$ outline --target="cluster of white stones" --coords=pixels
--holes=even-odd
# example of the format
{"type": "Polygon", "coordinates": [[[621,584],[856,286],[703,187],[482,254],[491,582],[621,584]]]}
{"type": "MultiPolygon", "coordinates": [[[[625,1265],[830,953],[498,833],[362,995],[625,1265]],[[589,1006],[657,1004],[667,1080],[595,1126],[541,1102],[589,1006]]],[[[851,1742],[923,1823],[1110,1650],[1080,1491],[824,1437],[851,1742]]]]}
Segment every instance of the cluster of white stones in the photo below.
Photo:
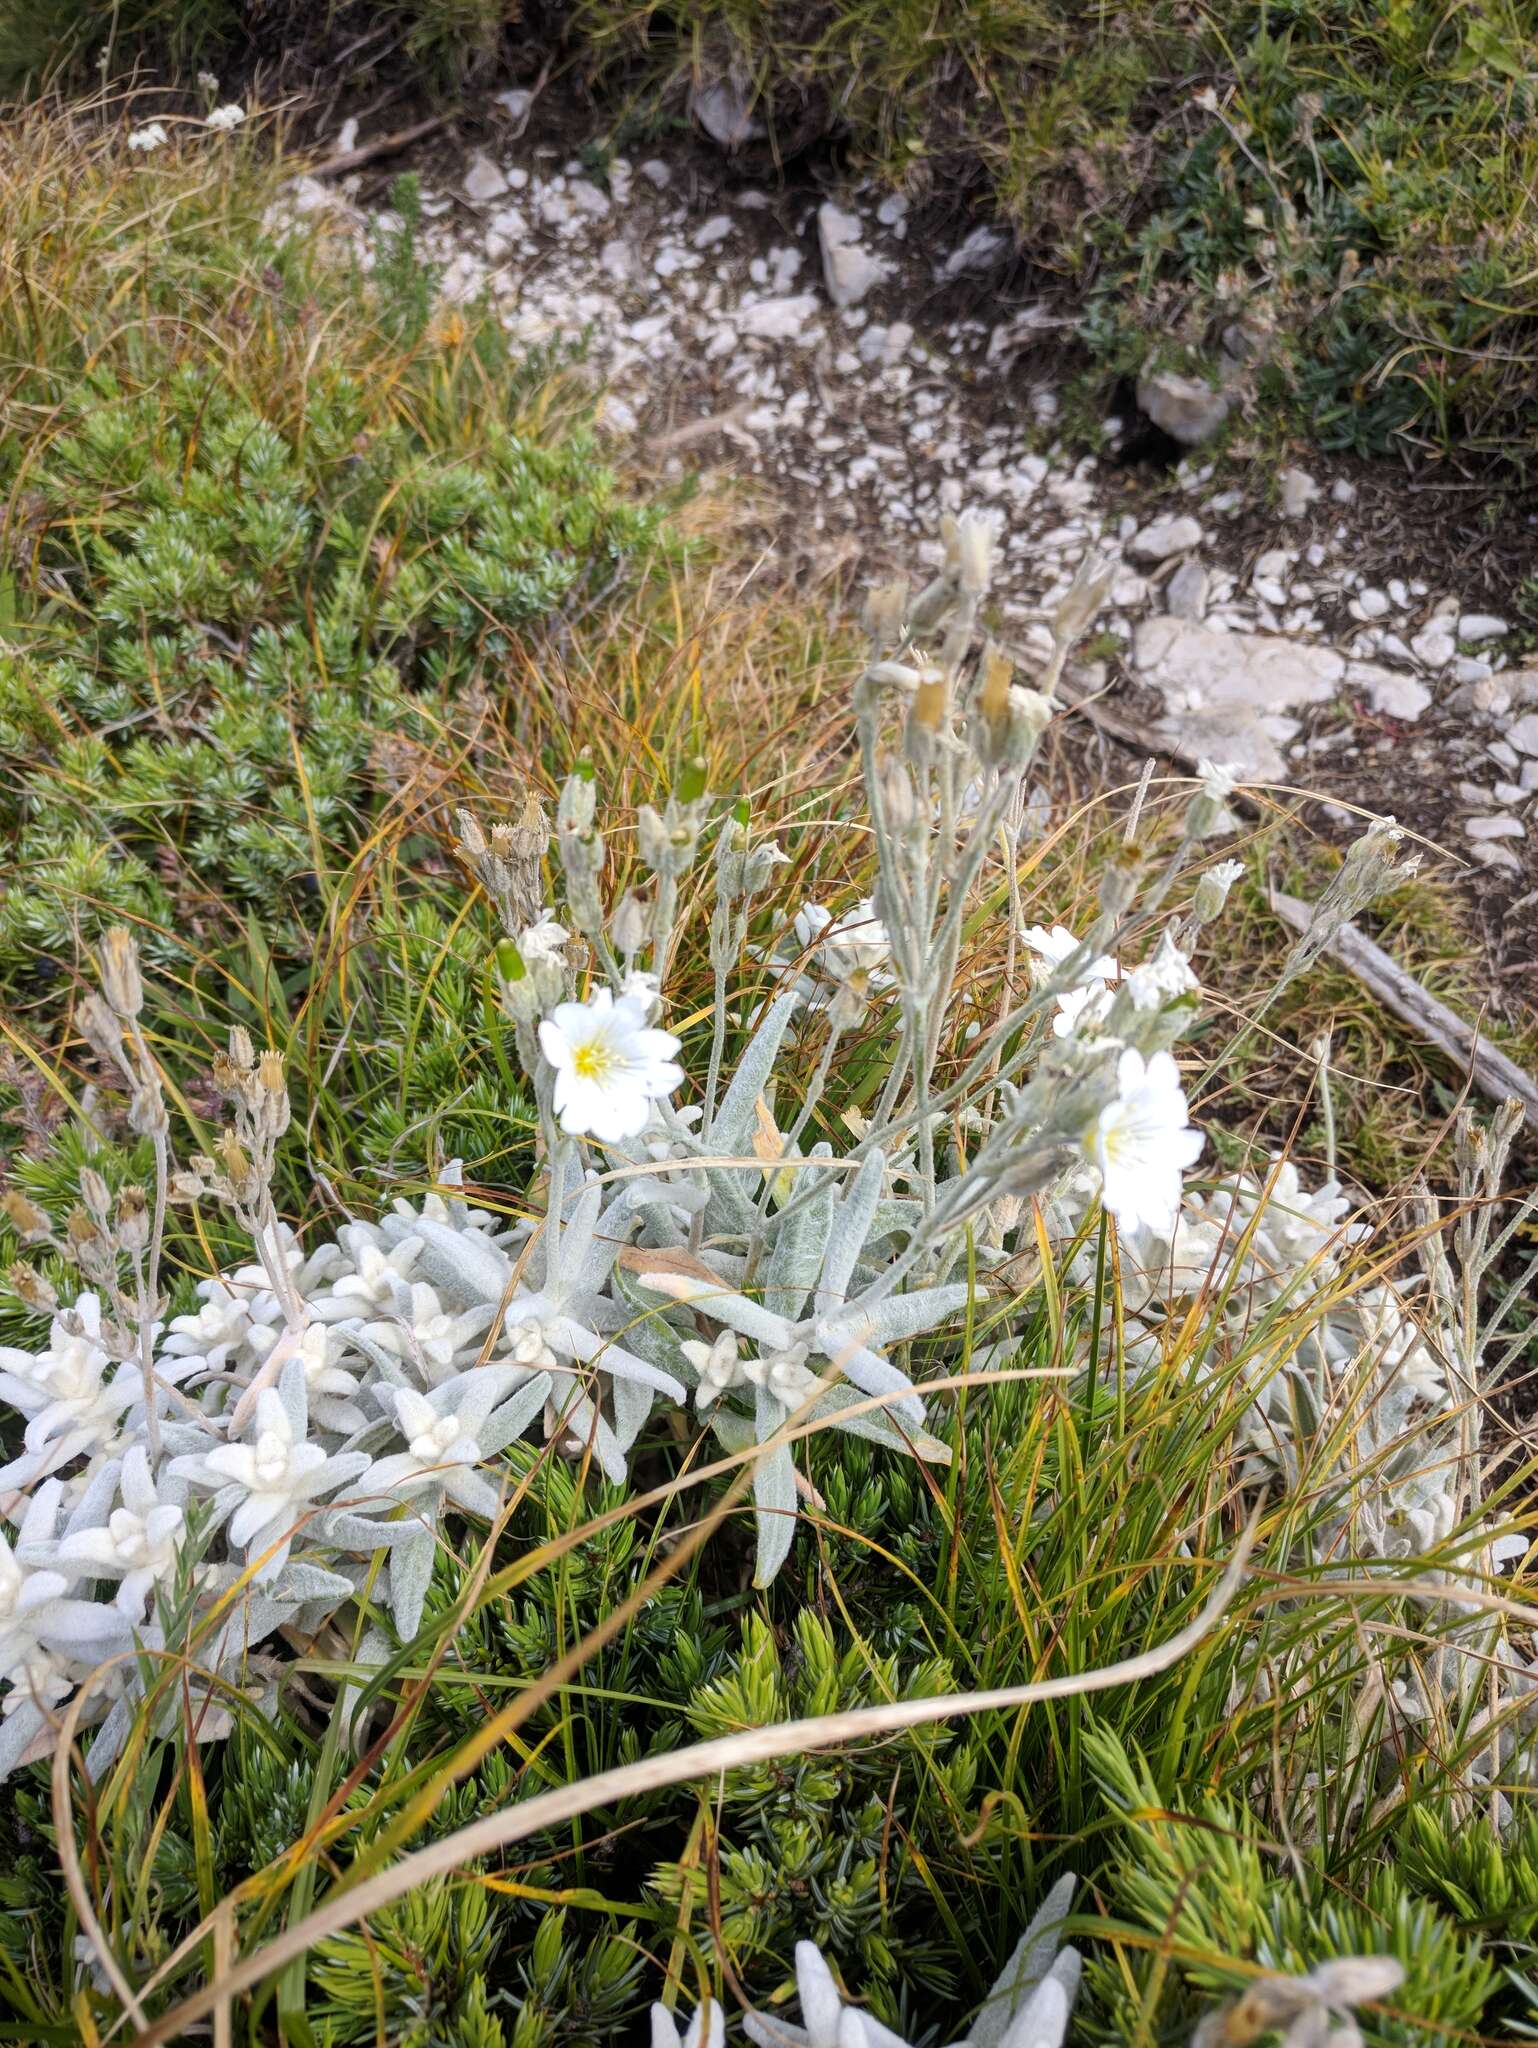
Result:
{"type": "MultiPolygon", "coordinates": [[[[812,551],[921,554],[939,512],[980,503],[1005,515],[993,595],[1001,627],[1027,657],[1084,556],[1093,548],[1119,562],[1105,625],[1126,647],[1129,671],[1158,694],[1164,732],[1196,755],[1232,761],[1249,779],[1346,785],[1376,764],[1457,792],[1471,857],[1514,872],[1538,775],[1538,671],[1515,668],[1506,651],[1509,622],[1412,577],[1373,581],[1359,567],[1355,485],[1288,466],[1275,477],[1274,542],[1251,555],[1234,530],[1255,505],[1197,448],[1169,476],[1173,501],[1150,519],[1127,511],[1128,480],[1114,462],[1072,452],[1056,439],[1058,399],[1049,377],[1032,375],[1029,352],[1060,322],[1047,306],[989,298],[1005,239],[985,225],[943,246],[919,236],[903,196],[862,186],[832,201],[704,179],[689,148],[637,162],[613,156],[601,172],[523,133],[528,95],[504,96],[518,138],[475,152],[456,179],[425,195],[426,245],[450,301],[491,294],[512,333],[531,342],[583,342],[609,429],[675,471],[715,465],[761,481],[790,516],[784,539],[812,551]],[[1362,715],[1309,731],[1300,712],[1333,701],[1362,715]],[[970,278],[977,310],[947,313],[970,278]],[[1409,730],[1435,713],[1435,741],[1409,730]]],[[[336,204],[329,187],[300,187],[299,204],[336,204]]],[[[1103,421],[1106,452],[1113,457],[1128,423],[1103,421]]]]}

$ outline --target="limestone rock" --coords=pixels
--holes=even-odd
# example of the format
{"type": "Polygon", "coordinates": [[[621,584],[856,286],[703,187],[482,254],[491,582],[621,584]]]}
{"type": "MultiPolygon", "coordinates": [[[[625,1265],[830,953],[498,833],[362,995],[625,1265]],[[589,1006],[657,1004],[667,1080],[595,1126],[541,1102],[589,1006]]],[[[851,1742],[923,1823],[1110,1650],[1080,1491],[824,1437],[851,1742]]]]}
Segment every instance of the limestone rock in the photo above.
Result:
{"type": "Polygon", "coordinates": [[[1236,763],[1247,780],[1277,780],[1286,772],[1282,747],[1297,734],[1299,724],[1286,713],[1303,705],[1330,700],[1343,684],[1347,663],[1335,650],[1271,635],[1241,632],[1222,633],[1166,613],[1143,621],[1135,631],[1132,660],[1137,672],[1163,694],[1168,714],[1164,727],[1171,737],[1198,754],[1236,763]]]}
{"type": "Polygon", "coordinates": [[[889,263],[863,246],[863,224],[857,216],[827,201],[818,210],[818,232],[825,282],[834,304],[844,309],[858,304],[889,272],[889,263]]]}
{"type": "Polygon", "coordinates": [[[947,281],[975,272],[986,270],[1003,255],[1008,246],[1008,237],[1001,231],[985,224],[974,229],[948,256],[941,267],[940,276],[947,281]]]}
{"type": "Polygon", "coordinates": [[[1190,550],[1198,545],[1202,538],[1202,526],[1193,516],[1187,514],[1154,520],[1133,535],[1127,543],[1127,552],[1138,559],[1157,562],[1190,550]]]}
{"type": "Polygon", "coordinates": [[[1314,478],[1300,468],[1290,467],[1282,470],[1277,478],[1283,516],[1291,520],[1303,517],[1311,504],[1321,496],[1321,490],[1314,478]]]}
{"type": "Polygon", "coordinates": [[[761,340],[808,342],[814,338],[819,302],[812,293],[766,298],[740,307],[736,325],[743,336],[761,340]]]}
{"type": "Polygon", "coordinates": [[[1166,591],[1166,601],[1170,615],[1199,624],[1204,616],[1210,580],[1208,570],[1200,562],[1189,560],[1181,564],[1170,579],[1166,591]]]}
{"type": "Polygon", "coordinates": [[[1138,379],[1136,390],[1138,406],[1159,427],[1185,446],[1197,446],[1211,438],[1221,428],[1233,405],[1232,390],[1169,370],[1145,371],[1138,379]]]}
{"type": "Polygon", "coordinates": [[[462,190],[468,199],[476,203],[485,203],[502,196],[509,190],[509,181],[503,169],[483,152],[477,152],[472,158],[464,176],[462,190]]]}
{"type": "Polygon", "coordinates": [[[1525,837],[1525,828],[1517,818],[1508,814],[1501,814],[1471,817],[1464,822],[1465,833],[1470,839],[1478,841],[1491,841],[1503,839],[1520,839],[1525,837]]]}
{"type": "Polygon", "coordinates": [[[1377,714],[1397,720],[1411,722],[1418,719],[1432,703],[1432,692],[1414,676],[1365,661],[1353,661],[1347,666],[1346,678],[1347,686],[1363,690],[1377,714]]]}
{"type": "Polygon", "coordinates": [[[1473,644],[1504,636],[1509,630],[1508,622],[1496,615],[1473,613],[1463,615],[1458,622],[1458,639],[1473,644]]]}

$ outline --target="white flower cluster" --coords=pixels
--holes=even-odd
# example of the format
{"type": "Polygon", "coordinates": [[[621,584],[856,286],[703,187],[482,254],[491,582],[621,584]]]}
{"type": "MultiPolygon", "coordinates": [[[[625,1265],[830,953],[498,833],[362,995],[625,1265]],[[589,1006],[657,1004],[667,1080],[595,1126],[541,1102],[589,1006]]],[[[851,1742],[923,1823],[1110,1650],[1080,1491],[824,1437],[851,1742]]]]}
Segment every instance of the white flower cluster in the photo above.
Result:
{"type": "MultiPolygon", "coordinates": [[[[0,1472],[0,1508],[18,1532],[0,1571],[0,1773],[49,1739],[49,1714],[105,1658],[117,1675],[92,1684],[93,1766],[109,1759],[130,1721],[134,1644],[215,1618],[209,1662],[294,1625],[312,1635],[363,1592],[404,1643],[419,1629],[445,1511],[492,1522],[505,1500],[496,1459],[526,1429],[617,1482],[658,1399],[692,1413],[752,1473],[759,1585],[781,1569],[812,1486],[796,1447],[809,1430],[841,1430],[933,1464],[951,1457],[913,1370],[916,1339],[939,1375],[961,1366],[965,1323],[989,1296],[1013,1296],[1039,1213],[1063,1243],[1075,1242],[1096,1203],[1117,1222],[1132,1362],[1151,1362],[1171,1311],[1208,1293],[1233,1331],[1318,1306],[1253,1390],[1255,1456],[1285,1471],[1299,1413],[1323,1416],[1336,1387],[1369,1363],[1384,1381],[1362,1422],[1379,1466],[1383,1432],[1446,1392],[1435,1315],[1386,1282],[1353,1294],[1337,1285],[1344,1201],[1333,1185],[1308,1196],[1290,1166],[1193,1191],[1184,1179],[1201,1152],[1173,1051],[1198,1004],[1190,951],[1233,884],[1232,863],[1206,869],[1178,926],[1160,914],[1165,881],[1138,901],[1131,857],[1109,873],[1089,932],[1025,926],[1017,901],[993,1018],[960,1028],[960,948],[988,861],[1016,849],[1028,814],[1023,787],[1062,657],[1099,602],[1093,576],[1059,608],[1057,656],[1034,690],[988,649],[974,678],[963,667],[990,554],[987,533],[963,521],[947,534],[947,568],[925,593],[880,592],[872,605],[873,660],[854,697],[878,860],[872,894],[838,914],[809,903],[771,945],[754,932],[782,852],[692,782],[635,821],[642,892],[604,904],[606,850],[590,773],[569,778],[554,821],[564,923],[544,899],[550,828],[534,797],[516,825],[460,817],[460,850],[502,925],[494,968],[540,1122],[539,1160],[514,1229],[446,1188],[305,1251],[279,1223],[271,1186],[289,1112],[281,1059],[236,1032],[214,1075],[234,1114],[210,1156],[173,1175],[164,1102],[138,1017],[143,991],[127,934],[110,935],[88,1034],[132,1090],[131,1122],[154,1143],[160,1178],[154,1203],[93,1177],[72,1247],[87,1285],[37,1350],[0,1353],[0,1394],[22,1422],[20,1450],[0,1472]],[[226,1205],[251,1237],[255,1262],[202,1282],[198,1311],[160,1322],[157,1223],[167,1192],[226,1205]],[[713,832],[715,1004],[695,1102],[682,1106],[686,1047],[658,1019],[702,841],[713,832]],[[838,1049],[870,1014],[889,1027],[867,1115],[839,1119],[841,1151],[813,1125],[838,1049]],[[739,1009],[728,999],[746,958],[754,979],[739,1009]],[[1034,964],[1025,990],[1011,972],[1020,942],[1034,964]]],[[[1447,1507],[1395,1478],[1390,1544],[1445,1528],[1447,1507]]],[[[1213,770],[1190,803],[1180,850],[1198,864],[1232,784],[1213,770]]],[[[23,1235],[69,1251],[42,1213],[12,1201],[23,1235]]],[[[1392,862],[1383,832],[1353,888],[1392,862]]]]}

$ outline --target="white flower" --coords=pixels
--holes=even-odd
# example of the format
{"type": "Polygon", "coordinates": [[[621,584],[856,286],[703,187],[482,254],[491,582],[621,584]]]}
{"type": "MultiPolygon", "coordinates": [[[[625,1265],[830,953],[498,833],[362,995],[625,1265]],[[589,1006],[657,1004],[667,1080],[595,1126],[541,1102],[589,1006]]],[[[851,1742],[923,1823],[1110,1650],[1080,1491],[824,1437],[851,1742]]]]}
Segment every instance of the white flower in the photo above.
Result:
{"type": "Polygon", "coordinates": [[[553,1369],[559,1362],[551,1341],[552,1331],[540,1320],[527,1318],[507,1327],[505,1334],[505,1350],[512,1361],[530,1370],[553,1369]]]}
{"type": "Polygon", "coordinates": [[[125,1458],[118,1488],[122,1505],[112,1510],[104,1527],[78,1529],[59,1540],[57,1562],[81,1577],[120,1579],[115,1605],[133,1621],[142,1623],[153,1587],[172,1573],[186,1529],[182,1506],[161,1499],[150,1472],[144,1447],[136,1444],[125,1458]]]}
{"type": "Polygon", "coordinates": [[[110,1379],[105,1376],[112,1361],[101,1343],[100,1305],[95,1294],[83,1293],[69,1311],[53,1320],[48,1348],[36,1356],[8,1348],[0,1351],[0,1395],[27,1417],[24,1454],[0,1470],[0,1485],[26,1485],[49,1471],[58,1469],[80,1453],[104,1447],[116,1434],[126,1411],[143,1398],[143,1381],[137,1363],[118,1366],[110,1379]]]}
{"type": "Polygon", "coordinates": [[[242,1495],[228,1527],[230,1546],[260,1551],[278,1545],[256,1576],[265,1581],[276,1577],[287,1560],[291,1539],[312,1503],[364,1471],[371,1462],[363,1452],[346,1452],[331,1456],[306,1438],[308,1411],[304,1362],[296,1356],[285,1365],[278,1388],[265,1388],[256,1395],[252,1441],[218,1445],[206,1451],[173,1458],[168,1470],[208,1492],[232,1488],[242,1495]]]}
{"type": "Polygon", "coordinates": [[[1166,1052],[1158,1052],[1147,1062],[1139,1052],[1127,1048],[1118,1059],[1118,1097],[1101,1111],[1090,1135],[1088,1150],[1102,1176],[1102,1203],[1124,1230],[1145,1226],[1168,1236],[1179,1210],[1183,1169],[1194,1162],[1202,1148],[1202,1135],[1188,1125],[1188,1107],[1174,1059],[1166,1052]]]}
{"type": "MultiPolygon", "coordinates": [[[[1064,926],[1057,924],[1050,928],[1039,925],[1024,928],[1020,936],[1028,949],[1050,967],[1060,967],[1078,948],[1081,942],[1064,926]]],[[[1074,986],[1082,986],[1091,981],[1108,981],[1116,978],[1119,972],[1117,961],[1112,956],[1100,956],[1081,968],[1074,986]]]]}
{"type": "Polygon", "coordinates": [[[805,904],[794,920],[794,933],[802,952],[815,952],[826,972],[835,980],[846,981],[858,973],[874,976],[890,958],[890,939],[885,927],[877,916],[872,899],[866,897],[837,919],[821,904],[805,904]]]}
{"type": "Polygon", "coordinates": [[[246,117],[245,109],[237,103],[230,103],[214,108],[206,117],[205,126],[218,132],[229,132],[242,123],[246,117]]]}
{"type": "Polygon", "coordinates": [[[742,1373],[744,1380],[767,1391],[789,1412],[797,1408],[819,1385],[819,1376],[806,1365],[811,1346],[802,1342],[743,1363],[742,1373]]]}
{"type": "Polygon", "coordinates": [[[554,1109],[565,1132],[611,1145],[638,1134],[646,1126],[652,1101],[670,1094],[683,1080],[683,1071],[673,1060],[680,1041],[669,1032],[647,1026],[645,1009],[633,996],[614,998],[607,989],[598,989],[588,1003],[563,1002],[539,1027],[540,1045],[555,1074],[554,1109]]]}
{"type": "Polygon", "coordinates": [[[697,1407],[703,1410],[715,1404],[728,1390],[747,1383],[747,1376],[739,1357],[739,1346],[736,1333],[724,1328],[710,1345],[690,1338],[682,1340],[681,1351],[700,1376],[695,1398],[697,1407]]]}
{"type": "Polygon", "coordinates": [[[554,920],[553,913],[546,909],[536,923],[522,930],[517,942],[517,950],[527,968],[549,963],[561,968],[566,964],[563,949],[570,936],[569,931],[554,920]]]}
{"type": "MultiPolygon", "coordinates": [[[[221,1371],[231,1365],[234,1356],[251,1337],[255,1320],[253,1295],[243,1291],[237,1292],[218,1277],[198,1284],[203,1306],[196,1313],[174,1317],[162,1348],[167,1355],[194,1359],[211,1371],[221,1371]]],[[[281,1314],[276,1298],[268,1290],[262,1300],[269,1321],[281,1314]]],[[[270,1348],[270,1339],[261,1349],[270,1348]]]]}
{"type": "Polygon", "coordinates": [[[387,1252],[370,1243],[358,1244],[355,1272],[336,1277],[327,1292],[308,1303],[311,1316],[328,1323],[391,1311],[401,1290],[409,1283],[421,1251],[421,1238],[407,1235],[387,1252]]]}
{"type": "Polygon", "coordinates": [[[427,1283],[415,1282],[397,1298],[394,1312],[363,1327],[361,1335],[397,1357],[418,1362],[435,1381],[452,1371],[459,1352],[483,1332],[489,1319],[484,1311],[474,1309],[458,1315],[445,1311],[437,1290],[427,1283]]]}
{"type": "Polygon", "coordinates": [[[622,998],[637,1001],[649,1018],[655,1014],[661,1002],[660,976],[645,970],[631,969],[625,974],[621,989],[622,998]]]}
{"type": "MultiPolygon", "coordinates": [[[[1057,993],[1053,1033],[1061,1039],[1072,1034],[1081,1023],[1100,1022],[1109,1006],[1109,985],[1120,973],[1117,961],[1110,955],[1091,959],[1077,971],[1075,985],[1057,993]]],[[[1048,928],[1038,925],[1022,929],[1022,941],[1043,965],[1033,971],[1038,985],[1044,986],[1079,947],[1080,941],[1061,924],[1048,928]]]]}
{"type": "Polygon", "coordinates": [[[1191,969],[1189,959],[1176,945],[1170,933],[1166,930],[1152,959],[1129,972],[1124,978],[1123,985],[1128,989],[1135,1008],[1141,1011],[1157,1011],[1167,1002],[1198,989],[1199,984],[1191,969]]]}
{"type": "Polygon", "coordinates": [[[169,138],[164,125],[157,121],[152,121],[143,127],[128,133],[127,142],[128,149],[146,153],[152,152],[164,146],[169,138]]]}
{"type": "Polygon", "coordinates": [[[1198,764],[1199,789],[1188,818],[1188,829],[1193,837],[1200,840],[1236,829],[1237,821],[1227,807],[1227,800],[1235,789],[1239,774],[1238,768],[1201,759],[1198,764]]]}
{"type": "Polygon", "coordinates": [[[304,1369],[310,1412],[322,1427],[344,1435],[364,1426],[369,1419],[355,1401],[360,1388],[357,1375],[334,1361],[334,1350],[345,1341],[321,1321],[307,1324],[295,1353],[304,1369]]]}
{"type": "MultiPolygon", "coordinates": [[[[425,1395],[408,1388],[378,1388],[375,1395],[392,1416],[408,1449],[374,1461],[365,1480],[368,1493],[408,1500],[437,1488],[453,1503],[487,1520],[496,1516],[500,1502],[499,1491],[472,1469],[500,1450],[523,1425],[525,1405],[516,1399],[502,1406],[503,1397],[527,1381],[528,1376],[515,1365],[473,1367],[425,1395]]],[[[543,1399],[545,1381],[532,1388],[536,1404],[543,1399]]]]}
{"type": "Polygon", "coordinates": [[[17,1562],[9,1544],[0,1535],[0,1677],[11,1687],[0,1710],[8,1714],[30,1699],[47,1706],[57,1705],[72,1689],[72,1681],[62,1667],[57,1653],[44,1644],[49,1617],[67,1592],[70,1581],[57,1571],[42,1569],[27,1570],[17,1562]]]}

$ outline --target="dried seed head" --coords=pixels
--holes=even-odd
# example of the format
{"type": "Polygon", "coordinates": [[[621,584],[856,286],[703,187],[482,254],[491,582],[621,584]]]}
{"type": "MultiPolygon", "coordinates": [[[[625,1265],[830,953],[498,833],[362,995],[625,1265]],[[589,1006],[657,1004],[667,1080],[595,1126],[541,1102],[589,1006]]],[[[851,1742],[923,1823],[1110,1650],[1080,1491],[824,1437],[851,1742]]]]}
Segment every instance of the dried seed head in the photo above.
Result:
{"type": "Polygon", "coordinates": [[[990,641],[983,650],[980,682],[976,701],[979,715],[990,728],[1001,726],[1007,715],[1014,663],[990,641]]]}
{"type": "Polygon", "coordinates": [[[23,1262],[15,1262],[8,1270],[6,1282],[23,1305],[34,1313],[51,1315],[58,1310],[58,1295],[49,1279],[34,1267],[23,1262]]]}
{"type": "Polygon", "coordinates": [[[142,1252],[148,1243],[150,1231],[150,1218],[147,1198],[143,1187],[128,1184],[119,1191],[114,1222],[116,1237],[121,1247],[131,1254],[142,1252]]]}
{"type": "Polygon", "coordinates": [[[47,1213],[18,1189],[8,1188],[0,1196],[0,1209],[24,1245],[46,1241],[52,1235],[52,1223],[47,1213]]]}
{"type": "Polygon", "coordinates": [[[106,1181],[97,1170],[87,1167],[82,1170],[80,1178],[81,1193],[86,1208],[97,1224],[105,1226],[111,1206],[112,1198],[106,1181]]]}
{"type": "Polygon", "coordinates": [[[123,1034],[120,1020],[108,1003],[92,991],[82,998],[76,1010],[76,1023],[82,1035],[95,1053],[107,1065],[122,1068],[126,1065],[123,1034]]]}
{"type": "Polygon", "coordinates": [[[100,1235],[97,1223],[84,1207],[77,1204],[71,1208],[66,1225],[66,1234],[69,1245],[76,1253],[97,1243],[100,1235]]]}
{"type": "Polygon", "coordinates": [[[126,1022],[137,1018],[143,1005],[143,990],[136,943],[126,927],[116,925],[107,932],[103,941],[99,964],[103,990],[109,1003],[119,1018],[126,1022]]]}
{"type": "Polygon", "coordinates": [[[949,707],[949,681],[941,671],[931,670],[923,675],[915,691],[910,714],[910,728],[932,735],[938,735],[944,727],[949,707]]]}
{"type": "Polygon", "coordinates": [[[480,825],[474,814],[466,808],[459,808],[455,814],[459,832],[459,850],[468,864],[475,868],[485,857],[488,851],[487,841],[480,825]]]}
{"type": "Polygon", "coordinates": [[[226,1176],[238,1192],[251,1177],[251,1162],[234,1130],[225,1129],[216,1143],[216,1154],[226,1176]]]}

